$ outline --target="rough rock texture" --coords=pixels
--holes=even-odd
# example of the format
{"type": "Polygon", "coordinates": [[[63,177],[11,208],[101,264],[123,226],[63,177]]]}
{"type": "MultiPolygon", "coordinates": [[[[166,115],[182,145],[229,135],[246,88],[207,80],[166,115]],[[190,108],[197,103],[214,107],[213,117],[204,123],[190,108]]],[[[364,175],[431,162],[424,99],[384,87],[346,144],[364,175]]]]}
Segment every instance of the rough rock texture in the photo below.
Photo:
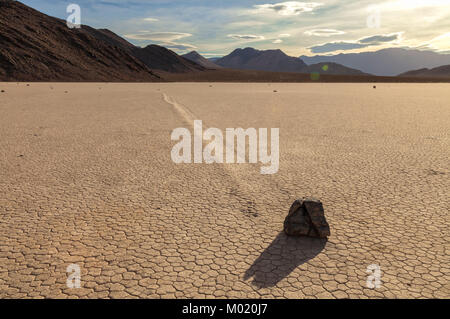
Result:
{"type": "Polygon", "coordinates": [[[330,235],[330,227],[326,220],[322,203],[318,200],[313,198],[302,198],[304,199],[297,200],[293,203],[285,220],[284,225],[284,230],[287,235],[294,236],[303,236],[325,238],[330,235]]]}

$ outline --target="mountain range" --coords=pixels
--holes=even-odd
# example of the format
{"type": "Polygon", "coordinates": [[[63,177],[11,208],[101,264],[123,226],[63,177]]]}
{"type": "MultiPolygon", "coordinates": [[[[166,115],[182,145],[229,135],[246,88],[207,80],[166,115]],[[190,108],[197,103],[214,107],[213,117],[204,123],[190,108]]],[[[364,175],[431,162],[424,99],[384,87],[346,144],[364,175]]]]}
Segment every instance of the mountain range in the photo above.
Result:
{"type": "Polygon", "coordinates": [[[226,68],[246,70],[254,70],[278,72],[314,73],[349,75],[365,75],[361,71],[343,66],[336,63],[321,63],[312,65],[308,65],[299,58],[289,56],[279,49],[275,50],[257,50],[253,48],[238,48],[228,55],[217,60],[214,63],[222,67],[226,68]]]}
{"type": "Polygon", "coordinates": [[[423,68],[433,68],[445,65],[450,65],[450,54],[441,54],[430,51],[425,51],[397,48],[389,48],[373,52],[356,53],[332,55],[302,56],[300,57],[305,63],[310,64],[329,62],[339,63],[348,67],[357,69],[363,72],[379,76],[395,76],[411,70],[415,70],[423,68]]]}

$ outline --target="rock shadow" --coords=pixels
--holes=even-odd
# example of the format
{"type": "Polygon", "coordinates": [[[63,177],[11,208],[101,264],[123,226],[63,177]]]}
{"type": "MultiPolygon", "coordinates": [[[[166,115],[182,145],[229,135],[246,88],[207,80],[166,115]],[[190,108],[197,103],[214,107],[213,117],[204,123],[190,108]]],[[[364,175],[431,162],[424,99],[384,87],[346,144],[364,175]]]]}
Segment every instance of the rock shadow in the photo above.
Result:
{"type": "Polygon", "coordinates": [[[291,273],[294,269],[318,255],[324,248],[328,239],[324,239],[305,237],[293,237],[287,236],[284,232],[280,232],[270,245],[265,250],[254,262],[251,266],[245,273],[244,280],[254,277],[252,283],[259,288],[273,287],[280,281],[291,273]]]}

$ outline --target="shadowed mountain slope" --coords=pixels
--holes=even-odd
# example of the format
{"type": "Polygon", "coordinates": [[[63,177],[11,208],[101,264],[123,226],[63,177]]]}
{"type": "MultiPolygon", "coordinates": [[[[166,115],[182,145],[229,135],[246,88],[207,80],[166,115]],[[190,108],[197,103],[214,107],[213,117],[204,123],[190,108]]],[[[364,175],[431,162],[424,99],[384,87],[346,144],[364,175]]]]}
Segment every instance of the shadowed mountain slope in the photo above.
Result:
{"type": "Polygon", "coordinates": [[[191,52],[181,56],[184,57],[184,58],[194,62],[208,69],[218,69],[222,67],[205,58],[197,52],[195,51],[193,51],[191,52]]]}
{"type": "Polygon", "coordinates": [[[161,80],[146,65],[124,50],[94,36],[93,33],[104,34],[108,31],[101,30],[96,32],[92,28],[84,26],[78,29],[72,29],[68,28],[65,21],[45,15],[17,1],[0,0],[0,79],[18,81],[154,81],[161,80]]]}
{"type": "Polygon", "coordinates": [[[130,49],[132,54],[150,68],[150,69],[166,71],[167,72],[180,72],[182,73],[194,71],[202,71],[206,68],[180,56],[174,52],[168,49],[161,46],[155,45],[150,45],[144,48],[134,47],[130,49]]]}

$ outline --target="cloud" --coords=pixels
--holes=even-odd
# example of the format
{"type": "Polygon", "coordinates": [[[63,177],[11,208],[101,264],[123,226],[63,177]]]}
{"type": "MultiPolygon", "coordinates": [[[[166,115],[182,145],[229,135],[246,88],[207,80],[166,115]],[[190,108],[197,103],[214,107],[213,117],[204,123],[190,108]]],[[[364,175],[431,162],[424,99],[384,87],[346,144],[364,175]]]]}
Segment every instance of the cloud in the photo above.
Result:
{"type": "Polygon", "coordinates": [[[377,35],[363,38],[358,40],[359,43],[368,44],[374,45],[383,43],[396,41],[401,40],[402,33],[400,31],[399,33],[395,33],[386,35],[377,35]]]}
{"type": "Polygon", "coordinates": [[[277,37],[282,38],[286,38],[291,36],[291,34],[285,33],[283,34],[279,34],[279,36],[277,37]]]}
{"type": "Polygon", "coordinates": [[[450,32],[443,34],[436,37],[432,39],[427,42],[422,44],[415,47],[416,49],[420,49],[433,51],[446,54],[449,54],[450,51],[447,50],[450,48],[450,32]]]}
{"type": "Polygon", "coordinates": [[[248,21],[237,21],[229,23],[227,25],[228,28],[249,27],[262,26],[267,24],[267,22],[261,21],[256,21],[250,20],[248,21]]]}
{"type": "Polygon", "coordinates": [[[331,42],[314,46],[309,48],[312,53],[325,53],[343,50],[352,50],[357,49],[384,44],[385,43],[399,42],[402,40],[402,36],[403,32],[394,33],[385,35],[376,35],[362,38],[356,41],[349,41],[331,42]]]}
{"type": "Polygon", "coordinates": [[[172,32],[141,32],[137,34],[131,34],[125,35],[125,37],[130,39],[137,40],[142,40],[157,41],[168,42],[169,43],[183,38],[192,36],[193,35],[188,33],[172,32]]]}
{"type": "Polygon", "coordinates": [[[264,36],[252,35],[246,35],[234,34],[230,34],[226,36],[234,39],[243,40],[250,40],[254,41],[263,40],[266,38],[264,36]]]}
{"type": "Polygon", "coordinates": [[[192,50],[197,49],[197,47],[193,45],[189,44],[181,43],[161,43],[160,45],[172,50],[183,51],[188,51],[192,50]]]}
{"type": "Polygon", "coordinates": [[[156,22],[160,20],[158,19],[149,17],[147,18],[142,19],[143,21],[150,22],[156,22]]]}
{"type": "Polygon", "coordinates": [[[327,43],[315,46],[308,48],[310,49],[312,53],[324,53],[342,50],[350,50],[362,48],[369,46],[366,44],[362,44],[354,42],[329,42],[331,43],[327,43]]]}
{"type": "Polygon", "coordinates": [[[283,43],[283,40],[279,39],[277,39],[272,42],[272,43],[276,44],[283,43]]]}
{"type": "Polygon", "coordinates": [[[142,31],[136,34],[129,34],[124,36],[130,39],[142,41],[150,41],[158,43],[160,45],[172,50],[183,51],[192,50],[198,48],[195,46],[190,44],[182,43],[178,43],[174,41],[176,41],[193,35],[189,33],[173,32],[154,32],[142,31]]]}
{"type": "Polygon", "coordinates": [[[312,30],[309,30],[304,32],[306,35],[311,36],[323,37],[327,37],[345,34],[346,32],[333,29],[316,29],[312,30]]]}
{"type": "Polygon", "coordinates": [[[444,7],[448,4],[448,0],[393,0],[395,1],[390,1],[380,4],[379,6],[386,11],[391,10],[391,11],[395,10],[402,11],[409,10],[413,10],[430,7],[435,7],[439,8],[444,7]]]}
{"type": "Polygon", "coordinates": [[[260,11],[270,11],[275,12],[281,15],[288,16],[298,15],[305,12],[310,12],[318,7],[324,5],[321,3],[311,2],[290,1],[286,2],[282,2],[273,4],[269,4],[255,5],[253,6],[260,11]]]}

